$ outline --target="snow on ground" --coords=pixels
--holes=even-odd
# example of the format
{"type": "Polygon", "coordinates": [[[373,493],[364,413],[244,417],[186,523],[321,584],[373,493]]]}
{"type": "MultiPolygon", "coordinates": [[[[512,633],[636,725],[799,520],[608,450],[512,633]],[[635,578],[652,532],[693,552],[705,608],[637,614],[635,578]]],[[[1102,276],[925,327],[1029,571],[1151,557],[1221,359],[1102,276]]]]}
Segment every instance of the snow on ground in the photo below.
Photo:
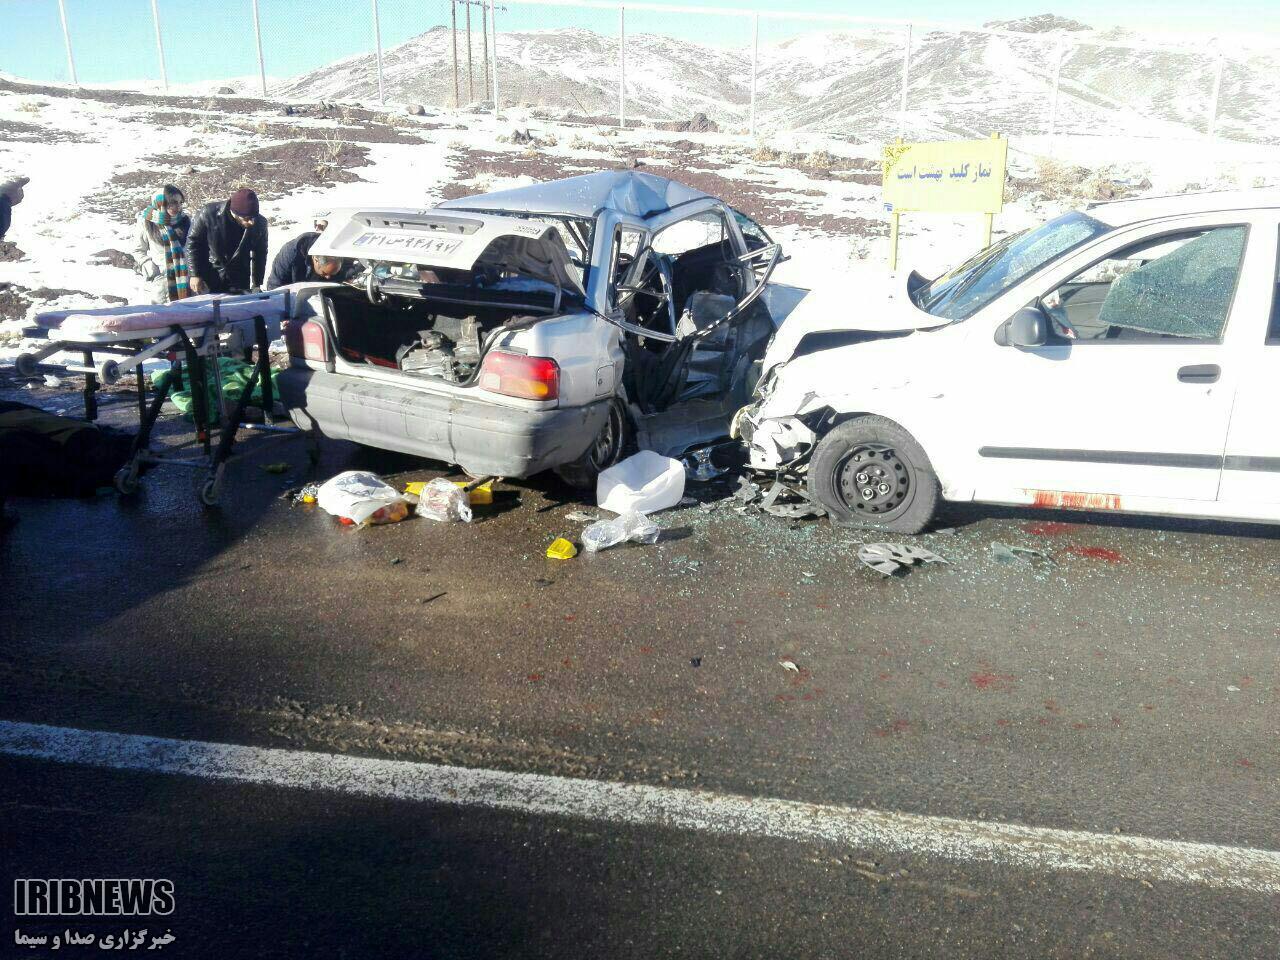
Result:
{"type": "MultiPolygon", "coordinates": [[[[164,180],[134,184],[138,171],[161,170],[185,189],[183,170],[207,185],[235,166],[237,185],[275,184],[275,193],[261,205],[271,224],[271,254],[310,223],[315,212],[346,205],[430,206],[441,199],[633,163],[693,183],[736,203],[782,242],[791,259],[777,269],[776,280],[807,287],[880,281],[887,271],[887,226],[878,184],[876,144],[851,145],[804,133],[772,136],[764,145],[736,135],[566,125],[512,110],[499,121],[487,113],[435,110],[421,117],[351,105],[285,109],[281,103],[212,97],[188,99],[87,92],[0,82],[0,169],[32,177],[7,239],[24,252],[22,259],[0,263],[0,277],[30,301],[24,314],[0,320],[0,357],[19,352],[18,329],[42,309],[105,305],[107,296],[145,303],[145,284],[130,270],[91,261],[102,249],[132,251],[132,214],[164,180]],[[351,165],[312,175],[309,159],[346,145],[358,150],[351,165]],[[532,144],[510,143],[515,129],[530,131],[532,144]],[[313,150],[289,169],[290,149],[313,150]]],[[[1033,225],[1080,201],[1039,184],[1045,155],[1156,193],[1275,182],[1277,148],[1250,145],[1059,137],[1052,147],[1040,137],[1012,142],[1010,199],[996,223],[996,235],[1033,225]]],[[[900,268],[933,275],[973,253],[981,241],[981,217],[906,216],[903,220],[900,268]]]]}

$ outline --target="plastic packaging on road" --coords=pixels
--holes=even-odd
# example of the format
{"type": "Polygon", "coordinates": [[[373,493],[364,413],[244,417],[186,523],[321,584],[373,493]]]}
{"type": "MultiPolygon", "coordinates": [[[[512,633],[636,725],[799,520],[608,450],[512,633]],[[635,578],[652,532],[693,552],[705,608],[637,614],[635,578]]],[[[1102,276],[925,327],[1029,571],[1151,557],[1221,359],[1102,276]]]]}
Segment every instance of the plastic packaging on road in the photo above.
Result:
{"type": "Polygon", "coordinates": [[[408,505],[399,492],[372,473],[360,471],[347,471],[332,478],[317,488],[316,497],[317,504],[327,512],[359,526],[403,520],[408,514],[408,505]]]}
{"type": "MultiPolygon", "coordinates": [[[[493,501],[492,481],[487,481],[466,491],[466,488],[471,486],[471,481],[456,481],[449,481],[463,490],[467,493],[468,501],[471,506],[484,505],[491,505],[493,501]]],[[[420,496],[424,488],[428,485],[429,481],[411,481],[405,484],[405,493],[420,496]]]]}
{"type": "Polygon", "coordinates": [[[641,513],[629,512],[618,517],[594,522],[583,530],[581,538],[584,549],[591,554],[609,548],[629,540],[638,543],[651,544],[659,540],[660,528],[641,513]]]}
{"type": "Polygon", "coordinates": [[[597,500],[599,507],[621,515],[631,513],[647,514],[676,506],[683,497],[685,481],[685,469],[680,461],[649,451],[642,451],[601,472],[597,481],[597,500]]]}
{"type": "Polygon", "coordinates": [[[416,510],[417,514],[428,519],[445,522],[454,521],[471,522],[473,516],[466,492],[452,481],[442,478],[436,478],[422,486],[416,510]]]}

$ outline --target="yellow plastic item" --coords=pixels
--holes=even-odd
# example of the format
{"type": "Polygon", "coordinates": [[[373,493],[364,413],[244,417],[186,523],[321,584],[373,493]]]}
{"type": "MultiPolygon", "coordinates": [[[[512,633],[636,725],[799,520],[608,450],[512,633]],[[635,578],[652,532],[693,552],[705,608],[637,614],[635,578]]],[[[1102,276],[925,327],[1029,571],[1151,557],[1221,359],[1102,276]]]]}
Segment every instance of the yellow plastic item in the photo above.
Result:
{"type": "MultiPolygon", "coordinates": [[[[480,505],[491,505],[493,501],[493,493],[490,481],[468,491],[469,504],[473,506],[480,505]]],[[[405,484],[405,492],[412,495],[421,496],[427,481],[412,481],[405,484]]],[[[456,486],[464,487],[472,481],[452,481],[456,486]]]]}
{"type": "Polygon", "coordinates": [[[551,543],[547,549],[546,554],[547,558],[562,560],[571,559],[577,555],[578,551],[575,545],[565,538],[557,538],[551,543]]]}

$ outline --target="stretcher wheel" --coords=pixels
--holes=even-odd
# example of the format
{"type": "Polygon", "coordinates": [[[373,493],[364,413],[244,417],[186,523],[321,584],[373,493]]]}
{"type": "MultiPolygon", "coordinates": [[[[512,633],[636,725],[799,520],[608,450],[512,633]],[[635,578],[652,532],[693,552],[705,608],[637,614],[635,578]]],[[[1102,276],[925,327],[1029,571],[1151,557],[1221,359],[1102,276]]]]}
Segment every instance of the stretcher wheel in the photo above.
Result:
{"type": "Polygon", "coordinates": [[[33,377],[37,375],[38,362],[32,354],[26,353],[21,353],[15,359],[15,370],[18,375],[22,377],[33,377]]]}
{"type": "Polygon", "coordinates": [[[216,507],[220,503],[223,483],[225,465],[219,465],[210,475],[205,478],[199,489],[199,500],[206,507],[216,507]]]}
{"type": "Polygon", "coordinates": [[[97,368],[97,376],[100,382],[104,385],[113,385],[119,382],[120,378],[120,374],[118,362],[112,359],[108,359],[100,362],[97,368]]]}
{"type": "Polygon", "coordinates": [[[135,494],[138,488],[139,467],[136,461],[132,461],[118,470],[114,476],[114,485],[119,493],[124,496],[129,496],[135,494]]]}

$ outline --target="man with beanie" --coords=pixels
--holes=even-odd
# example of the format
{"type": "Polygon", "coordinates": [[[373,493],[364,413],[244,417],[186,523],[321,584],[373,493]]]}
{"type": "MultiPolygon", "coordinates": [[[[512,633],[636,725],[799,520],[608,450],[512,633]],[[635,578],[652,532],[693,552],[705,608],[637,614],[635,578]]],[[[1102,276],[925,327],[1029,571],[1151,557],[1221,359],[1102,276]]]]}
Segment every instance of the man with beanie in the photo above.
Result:
{"type": "Polygon", "coordinates": [[[11,225],[11,215],[12,207],[20,203],[24,196],[24,188],[30,179],[26,177],[19,176],[11,178],[0,177],[0,241],[4,240],[5,235],[11,225]]]}
{"type": "Polygon", "coordinates": [[[234,192],[227,201],[210,203],[204,206],[194,220],[187,242],[191,271],[199,293],[240,293],[261,288],[265,277],[268,242],[268,224],[259,212],[258,198],[252,190],[243,188],[234,192]]]}

